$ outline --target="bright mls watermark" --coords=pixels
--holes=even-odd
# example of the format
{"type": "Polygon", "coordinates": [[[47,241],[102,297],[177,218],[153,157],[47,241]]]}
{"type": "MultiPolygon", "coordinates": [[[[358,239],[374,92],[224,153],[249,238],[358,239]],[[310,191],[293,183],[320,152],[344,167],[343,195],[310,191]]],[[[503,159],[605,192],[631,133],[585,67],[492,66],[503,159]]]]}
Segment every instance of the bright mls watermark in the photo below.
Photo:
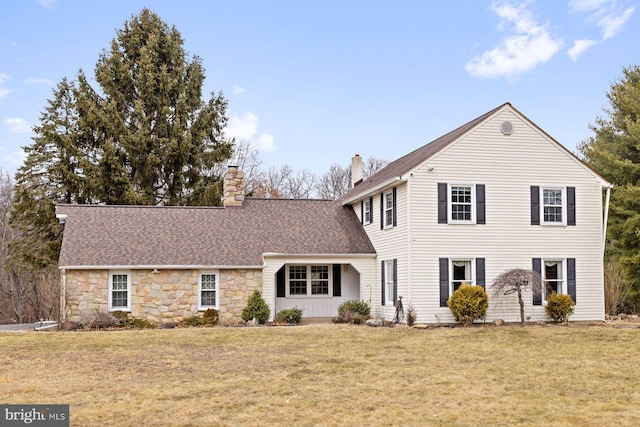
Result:
{"type": "Polygon", "coordinates": [[[20,426],[25,425],[43,427],[69,427],[69,405],[30,405],[14,404],[10,405],[4,404],[0,404],[0,427],[11,426],[20,426]]]}

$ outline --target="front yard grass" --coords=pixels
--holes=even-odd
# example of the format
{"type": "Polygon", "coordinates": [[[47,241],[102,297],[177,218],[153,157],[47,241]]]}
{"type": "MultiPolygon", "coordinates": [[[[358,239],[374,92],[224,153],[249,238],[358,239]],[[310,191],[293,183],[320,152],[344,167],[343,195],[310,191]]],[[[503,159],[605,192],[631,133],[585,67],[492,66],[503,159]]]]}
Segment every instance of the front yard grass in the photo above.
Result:
{"type": "Polygon", "coordinates": [[[291,327],[223,328],[89,332],[0,333],[0,403],[41,404],[70,404],[71,426],[232,426],[314,425],[385,426],[507,426],[524,425],[565,426],[640,425],[640,329],[619,329],[597,326],[526,326],[451,328],[419,330],[340,325],[314,325],[291,327]]]}

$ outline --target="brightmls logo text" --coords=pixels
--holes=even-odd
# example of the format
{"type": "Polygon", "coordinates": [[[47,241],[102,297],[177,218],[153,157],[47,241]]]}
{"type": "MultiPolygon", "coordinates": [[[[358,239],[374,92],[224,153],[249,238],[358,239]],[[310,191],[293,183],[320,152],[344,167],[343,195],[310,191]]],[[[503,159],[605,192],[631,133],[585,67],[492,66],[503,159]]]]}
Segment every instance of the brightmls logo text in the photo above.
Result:
{"type": "Polygon", "coordinates": [[[69,405],[0,405],[0,427],[9,426],[23,426],[25,425],[43,427],[69,427],[69,405]]]}

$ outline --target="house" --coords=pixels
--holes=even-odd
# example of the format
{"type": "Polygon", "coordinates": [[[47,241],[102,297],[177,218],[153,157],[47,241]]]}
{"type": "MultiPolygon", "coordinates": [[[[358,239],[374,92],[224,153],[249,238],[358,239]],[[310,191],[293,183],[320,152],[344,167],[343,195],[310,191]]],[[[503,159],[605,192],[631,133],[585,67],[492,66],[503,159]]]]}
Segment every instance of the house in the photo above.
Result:
{"type": "Polygon", "coordinates": [[[532,269],[541,273],[545,286],[543,292],[527,296],[526,314],[531,321],[548,319],[543,306],[549,292],[567,293],[577,302],[572,320],[604,320],[603,252],[608,198],[611,185],[511,105],[506,103],[395,161],[371,177],[362,180],[362,159],[356,155],[352,160],[353,188],[338,201],[263,199],[243,198],[242,172],[232,167],[225,177],[225,207],[219,208],[59,205],[56,213],[66,222],[60,260],[63,318],[82,322],[100,310],[120,310],[158,322],[174,321],[213,306],[220,311],[221,323],[237,323],[249,293],[258,288],[274,314],[284,308],[304,308],[304,318],[329,318],[337,315],[337,306],[345,300],[360,299],[370,303],[373,316],[390,320],[394,314],[394,302],[399,295],[414,308],[419,323],[453,322],[446,300],[463,282],[486,287],[490,297],[488,319],[520,320],[517,297],[493,297],[490,284],[501,272],[515,267],[532,269]]]}

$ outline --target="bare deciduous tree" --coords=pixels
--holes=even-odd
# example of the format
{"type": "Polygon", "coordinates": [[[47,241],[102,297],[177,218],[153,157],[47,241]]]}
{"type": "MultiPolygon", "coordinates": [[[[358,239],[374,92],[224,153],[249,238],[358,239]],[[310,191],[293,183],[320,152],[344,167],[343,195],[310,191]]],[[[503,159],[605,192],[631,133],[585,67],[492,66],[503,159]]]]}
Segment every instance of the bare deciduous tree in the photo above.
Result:
{"type": "Polygon", "coordinates": [[[506,271],[499,275],[493,282],[493,289],[495,297],[500,297],[513,294],[517,294],[518,300],[520,307],[520,312],[521,324],[524,324],[525,320],[523,293],[527,290],[534,292],[541,292],[542,288],[541,279],[540,275],[532,270],[515,268],[506,271]]]}
{"type": "Polygon", "coordinates": [[[330,168],[319,180],[317,186],[317,196],[323,199],[338,199],[350,189],[351,181],[351,171],[349,167],[344,167],[338,164],[333,164],[330,168]]]}

